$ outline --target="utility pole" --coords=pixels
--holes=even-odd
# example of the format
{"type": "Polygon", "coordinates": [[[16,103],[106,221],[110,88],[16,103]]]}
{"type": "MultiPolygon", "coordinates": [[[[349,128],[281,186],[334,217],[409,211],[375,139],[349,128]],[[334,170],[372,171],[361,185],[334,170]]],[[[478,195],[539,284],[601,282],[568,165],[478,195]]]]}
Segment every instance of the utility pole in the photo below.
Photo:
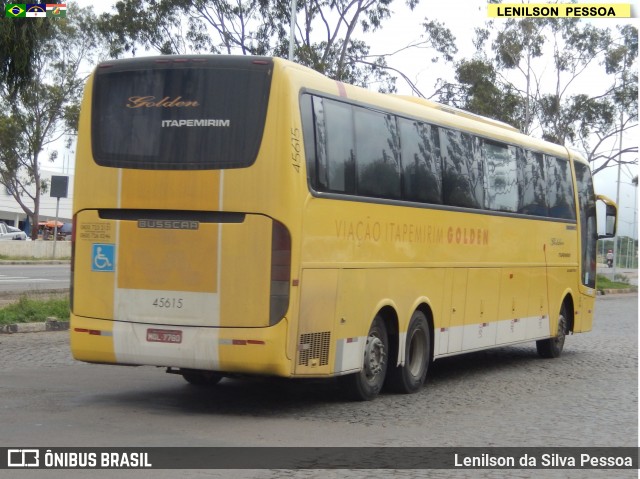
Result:
{"type": "Polygon", "coordinates": [[[296,17],[297,1],[295,0],[291,0],[290,26],[290,31],[289,48],[288,59],[293,62],[294,56],[295,31],[296,17]]]}
{"type": "MultiPolygon", "coordinates": [[[[616,204],[619,212],[621,212],[620,199],[621,170],[621,153],[618,159],[617,184],[616,197],[616,204]]],[[[618,236],[613,238],[613,257],[612,280],[615,280],[616,274],[616,265],[618,257],[618,236]]],[[[620,115],[621,130],[620,135],[620,143],[619,148],[622,153],[622,145],[623,117],[623,113],[621,110],[620,115]]]]}

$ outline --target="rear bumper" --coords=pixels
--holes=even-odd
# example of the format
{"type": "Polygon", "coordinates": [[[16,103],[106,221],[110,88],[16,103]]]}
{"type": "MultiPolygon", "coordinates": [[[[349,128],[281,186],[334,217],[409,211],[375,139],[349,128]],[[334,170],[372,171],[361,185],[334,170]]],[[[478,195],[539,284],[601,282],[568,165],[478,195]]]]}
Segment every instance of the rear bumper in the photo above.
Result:
{"type": "Polygon", "coordinates": [[[292,364],[287,355],[287,322],[286,318],[274,326],[265,328],[231,328],[191,327],[103,320],[72,315],[70,328],[72,353],[74,358],[81,361],[96,363],[138,365],[148,365],[216,371],[226,373],[256,374],[288,377],[292,376],[292,364]],[[151,337],[154,331],[171,332],[171,342],[158,341],[158,336],[151,337]]]}

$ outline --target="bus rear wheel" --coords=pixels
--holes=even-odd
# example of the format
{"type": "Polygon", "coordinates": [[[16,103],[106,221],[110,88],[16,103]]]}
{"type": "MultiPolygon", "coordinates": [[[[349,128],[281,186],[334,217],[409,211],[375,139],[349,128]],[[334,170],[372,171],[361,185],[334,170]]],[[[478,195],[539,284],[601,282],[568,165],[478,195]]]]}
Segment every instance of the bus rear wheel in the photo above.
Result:
{"type": "Polygon", "coordinates": [[[381,316],[377,315],[372,323],[368,333],[364,350],[362,370],[358,373],[341,376],[338,378],[341,385],[348,396],[352,399],[360,401],[365,401],[374,399],[380,392],[385,380],[387,368],[388,350],[388,337],[385,325],[381,316]]]}
{"type": "Polygon", "coordinates": [[[412,316],[409,325],[406,338],[405,361],[404,365],[389,369],[387,379],[387,386],[393,391],[407,394],[417,392],[424,384],[427,373],[431,355],[431,343],[429,327],[426,317],[422,311],[415,311],[412,316]]]}
{"type": "Polygon", "coordinates": [[[559,314],[557,332],[555,337],[537,341],[536,344],[538,354],[544,358],[556,358],[560,356],[562,352],[567,331],[567,315],[565,306],[563,305],[559,314]]]}
{"type": "Polygon", "coordinates": [[[210,371],[193,370],[189,370],[183,369],[180,373],[187,382],[192,385],[199,386],[213,386],[220,382],[223,376],[217,373],[210,371]]]}

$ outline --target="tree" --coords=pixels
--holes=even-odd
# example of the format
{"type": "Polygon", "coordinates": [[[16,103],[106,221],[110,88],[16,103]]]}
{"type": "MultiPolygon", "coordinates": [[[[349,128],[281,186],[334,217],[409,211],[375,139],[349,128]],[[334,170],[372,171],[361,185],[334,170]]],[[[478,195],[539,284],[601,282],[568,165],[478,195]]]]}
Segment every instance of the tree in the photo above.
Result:
{"type": "MultiPolygon", "coordinates": [[[[441,81],[438,93],[440,101],[515,125],[526,134],[538,134],[547,140],[586,151],[589,161],[599,163],[593,169],[596,173],[605,167],[618,164],[624,155],[638,151],[635,144],[611,152],[611,140],[637,126],[637,28],[630,26],[623,27],[615,37],[609,28],[600,28],[573,18],[508,20],[497,33],[492,34],[493,22],[475,32],[476,53],[472,59],[464,59],[456,63],[456,82],[449,83],[441,81]],[[585,92],[576,86],[599,71],[602,78],[609,78],[610,84],[599,92],[585,92]],[[540,62],[551,58],[552,68],[540,62]]],[[[637,163],[636,159],[623,161],[637,163]]]]}
{"type": "MultiPolygon", "coordinates": [[[[30,218],[33,225],[38,225],[40,198],[48,185],[41,180],[40,169],[41,157],[45,148],[52,145],[66,134],[76,131],[80,100],[84,81],[79,72],[82,63],[97,51],[97,43],[92,33],[95,19],[91,10],[77,8],[70,4],[69,17],[51,21],[51,39],[30,52],[33,71],[33,81],[12,94],[9,84],[0,85],[2,96],[0,119],[0,182],[14,198],[30,218]]],[[[37,227],[33,228],[32,236],[37,238],[37,227]]]]}
{"type": "MultiPolygon", "coordinates": [[[[263,0],[121,0],[116,5],[116,12],[100,16],[99,30],[107,39],[112,57],[119,57],[126,53],[135,54],[138,46],[165,54],[208,53],[285,56],[289,49],[290,2],[282,0],[271,1],[263,0]]],[[[334,79],[363,86],[378,82],[380,91],[394,91],[395,78],[386,61],[386,55],[372,55],[366,42],[356,37],[359,32],[365,34],[378,30],[390,16],[392,0],[309,0],[297,2],[294,60],[334,79]]],[[[407,6],[413,10],[418,0],[407,0],[407,6]]],[[[435,46],[438,39],[429,38],[435,46]]]]}
{"type": "MultiPolygon", "coordinates": [[[[16,18],[14,19],[3,19],[0,23],[0,84],[4,84],[6,90],[11,94],[26,87],[33,79],[35,74],[34,60],[35,54],[42,44],[46,43],[52,36],[52,23],[44,18],[16,18]]],[[[2,2],[2,12],[6,10],[7,2],[2,2]]]]}
{"type": "Polygon", "coordinates": [[[628,155],[638,154],[638,142],[632,141],[621,147],[623,135],[633,128],[637,128],[638,116],[638,76],[637,67],[638,45],[638,29],[630,25],[618,28],[619,36],[615,38],[606,53],[604,63],[607,74],[614,76],[614,82],[600,98],[591,99],[590,109],[584,109],[580,113],[586,116],[586,123],[596,126],[589,130],[581,125],[579,139],[583,149],[588,152],[589,161],[593,164],[594,174],[606,168],[620,164],[637,164],[637,158],[627,159],[628,155]],[[612,150],[610,144],[614,139],[620,147],[612,150]]]}
{"type": "Polygon", "coordinates": [[[493,64],[485,58],[479,56],[468,60],[464,59],[456,64],[455,78],[456,82],[446,82],[440,78],[436,94],[440,102],[484,116],[502,121],[524,130],[527,124],[525,102],[518,92],[511,85],[505,85],[498,81],[498,73],[493,64]]]}

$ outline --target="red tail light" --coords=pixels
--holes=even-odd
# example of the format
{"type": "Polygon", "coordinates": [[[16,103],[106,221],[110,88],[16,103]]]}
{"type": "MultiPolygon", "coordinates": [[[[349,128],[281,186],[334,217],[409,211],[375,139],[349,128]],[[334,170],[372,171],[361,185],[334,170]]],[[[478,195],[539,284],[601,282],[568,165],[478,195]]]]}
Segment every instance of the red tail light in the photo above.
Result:
{"type": "Polygon", "coordinates": [[[291,237],[286,227],[281,223],[274,220],[272,230],[271,265],[270,319],[270,325],[274,325],[284,317],[288,308],[290,289],[291,265],[291,237]]]}

